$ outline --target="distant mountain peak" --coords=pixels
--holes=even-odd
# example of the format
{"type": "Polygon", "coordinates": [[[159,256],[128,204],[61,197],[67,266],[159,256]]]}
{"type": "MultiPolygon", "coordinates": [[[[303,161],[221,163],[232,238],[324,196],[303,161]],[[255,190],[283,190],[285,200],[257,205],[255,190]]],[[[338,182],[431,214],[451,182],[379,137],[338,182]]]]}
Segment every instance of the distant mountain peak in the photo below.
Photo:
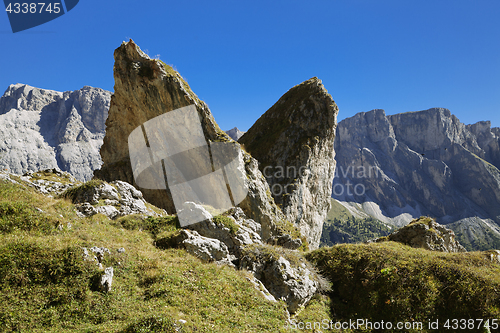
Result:
{"type": "Polygon", "coordinates": [[[241,131],[236,127],[233,128],[227,131],[225,131],[227,135],[229,135],[233,140],[238,141],[241,136],[244,136],[242,135],[246,133],[241,131]]]}

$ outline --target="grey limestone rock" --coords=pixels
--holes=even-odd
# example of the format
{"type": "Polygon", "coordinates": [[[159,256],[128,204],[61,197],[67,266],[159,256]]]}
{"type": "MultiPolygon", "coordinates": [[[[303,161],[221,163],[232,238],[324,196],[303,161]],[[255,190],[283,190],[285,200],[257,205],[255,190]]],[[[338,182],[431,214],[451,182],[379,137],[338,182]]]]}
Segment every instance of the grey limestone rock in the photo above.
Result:
{"type": "Polygon", "coordinates": [[[300,228],[301,232],[307,239],[312,250],[319,246],[323,223],[330,208],[331,185],[333,180],[335,167],[334,139],[337,122],[338,107],[319,79],[315,77],[292,88],[285,94],[267,111],[259,119],[239,140],[248,152],[259,161],[259,167],[269,184],[271,194],[287,219],[300,228]]]}
{"type": "MultiPolygon", "coordinates": [[[[230,226],[218,222],[217,218],[212,217],[211,214],[205,211],[204,214],[207,218],[201,222],[188,226],[188,228],[197,232],[202,236],[216,239],[226,244],[230,253],[239,257],[241,254],[242,247],[252,244],[260,244],[262,243],[260,235],[261,227],[260,225],[251,219],[247,219],[241,208],[237,207],[228,212],[228,216],[222,217],[232,225],[230,226]]],[[[204,211],[203,207],[198,207],[199,211],[204,211]]]]}
{"type": "Polygon", "coordinates": [[[335,145],[337,167],[333,185],[333,198],[340,202],[355,216],[366,214],[389,224],[401,227],[422,215],[431,216],[440,224],[448,225],[472,243],[483,233],[492,233],[499,237],[500,210],[499,131],[488,122],[482,122],[472,125],[464,125],[447,109],[436,108],[417,112],[410,112],[387,116],[382,109],[359,113],[338,123],[335,145]],[[464,232],[476,228],[479,233],[464,232]]]}
{"type": "Polygon", "coordinates": [[[104,271],[103,275],[102,275],[100,283],[101,289],[104,292],[111,292],[114,273],[113,267],[107,267],[104,271]]]}
{"type": "Polygon", "coordinates": [[[186,249],[187,252],[192,254],[205,262],[217,262],[232,265],[231,261],[236,258],[230,256],[227,246],[222,242],[216,239],[205,237],[192,230],[181,229],[178,236],[176,237],[175,242],[179,247],[186,249]]]}
{"type": "Polygon", "coordinates": [[[35,171],[52,168],[58,168],[71,174],[81,181],[89,180],[92,176],[94,170],[99,168],[102,163],[99,152],[104,136],[106,120],[111,96],[111,92],[87,86],[75,91],[60,92],[36,88],[21,84],[14,84],[9,87],[0,99],[0,155],[0,168],[16,174],[23,174],[29,171],[35,171]]]}
{"type": "Polygon", "coordinates": [[[73,194],[71,198],[76,207],[78,212],[83,216],[91,216],[100,213],[106,215],[111,219],[115,219],[124,216],[134,214],[140,214],[148,216],[158,216],[158,214],[146,206],[146,202],[143,198],[142,193],[131,185],[122,181],[115,181],[111,183],[107,183],[102,181],[96,181],[73,189],[73,194]]]}
{"type": "MultiPolygon", "coordinates": [[[[172,68],[157,59],[151,59],[131,40],[122,44],[114,53],[115,62],[114,67],[115,91],[111,99],[111,104],[106,122],[106,132],[100,152],[103,162],[101,169],[95,171],[95,177],[111,182],[117,180],[124,181],[136,186],[130,159],[128,143],[129,134],[147,121],[183,107],[194,105],[199,116],[200,122],[206,141],[211,143],[224,142],[235,145],[238,152],[238,179],[243,181],[248,194],[245,200],[238,204],[249,218],[261,224],[263,241],[285,233],[284,228],[278,227],[284,223],[285,217],[268,194],[269,186],[257,166],[257,162],[240,148],[239,144],[231,140],[226,133],[221,130],[215,121],[207,105],[196,96],[182,76],[172,68]]],[[[165,189],[141,189],[145,199],[152,204],[164,209],[170,214],[177,213],[167,181],[165,189]]],[[[197,188],[202,191],[211,191],[211,186],[197,188]]],[[[192,165],[203,165],[204,161],[193,161],[192,165]]]]}
{"type": "Polygon", "coordinates": [[[422,217],[411,222],[406,226],[384,238],[378,240],[387,240],[401,243],[418,248],[422,248],[433,251],[448,252],[466,252],[465,248],[455,239],[455,235],[453,231],[439,224],[432,219],[427,217],[422,217]]]}
{"type": "Polygon", "coordinates": [[[315,271],[307,264],[306,260],[295,251],[277,248],[270,245],[264,245],[260,246],[251,246],[246,248],[240,261],[240,268],[244,268],[253,273],[256,279],[262,282],[268,292],[276,299],[285,301],[288,311],[292,314],[296,313],[300,307],[306,304],[318,290],[319,284],[319,278],[315,271]]]}

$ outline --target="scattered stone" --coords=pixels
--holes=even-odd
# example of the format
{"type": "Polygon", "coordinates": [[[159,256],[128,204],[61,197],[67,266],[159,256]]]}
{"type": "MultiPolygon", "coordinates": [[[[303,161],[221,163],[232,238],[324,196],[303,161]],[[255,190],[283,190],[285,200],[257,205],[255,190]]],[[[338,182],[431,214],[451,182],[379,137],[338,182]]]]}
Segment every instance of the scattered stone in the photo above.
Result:
{"type": "Polygon", "coordinates": [[[89,217],[94,215],[98,213],[98,212],[94,206],[87,202],[80,204],[74,206],[76,207],[78,216],[83,217],[89,217]]]}
{"type": "Polygon", "coordinates": [[[126,250],[122,247],[116,250],[118,251],[116,252],[120,253],[124,253],[125,251],[126,250]]]}
{"type": "Polygon", "coordinates": [[[255,243],[260,244],[262,243],[260,234],[262,226],[251,219],[247,219],[242,209],[238,207],[227,212],[228,216],[214,217],[201,206],[195,204],[192,208],[191,213],[197,216],[203,216],[206,218],[204,221],[194,224],[188,226],[189,229],[197,231],[201,236],[217,239],[225,244],[228,248],[230,253],[237,256],[241,256],[241,247],[255,243]]]}
{"type": "Polygon", "coordinates": [[[114,219],[119,213],[119,212],[115,207],[107,205],[103,206],[99,206],[95,207],[96,212],[101,214],[105,215],[111,219],[114,219]]]}
{"type": "Polygon", "coordinates": [[[500,263],[500,251],[498,250],[489,250],[491,251],[487,251],[486,254],[489,260],[496,263],[500,263]]]}
{"type": "Polygon", "coordinates": [[[110,292],[112,288],[111,289],[113,278],[114,273],[113,271],[113,267],[107,267],[105,270],[100,282],[101,288],[103,292],[110,292]]]}
{"type": "Polygon", "coordinates": [[[196,231],[181,229],[173,242],[175,244],[179,247],[184,248],[188,252],[199,258],[204,262],[211,262],[215,261],[219,263],[232,265],[231,261],[235,259],[234,257],[230,256],[227,246],[222,242],[218,240],[201,236],[196,231]]]}
{"type": "Polygon", "coordinates": [[[88,183],[75,189],[73,195],[72,200],[81,216],[88,217],[100,213],[111,219],[115,219],[124,216],[134,214],[139,214],[149,216],[159,216],[156,212],[146,207],[146,203],[142,196],[142,193],[131,185],[122,181],[116,181],[109,184],[105,182],[97,181],[93,183],[88,183]]]}

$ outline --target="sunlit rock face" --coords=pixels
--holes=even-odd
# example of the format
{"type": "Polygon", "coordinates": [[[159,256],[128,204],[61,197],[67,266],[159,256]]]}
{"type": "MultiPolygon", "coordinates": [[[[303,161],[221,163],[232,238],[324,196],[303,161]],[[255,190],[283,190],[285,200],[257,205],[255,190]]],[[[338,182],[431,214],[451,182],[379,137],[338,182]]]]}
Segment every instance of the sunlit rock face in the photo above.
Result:
{"type": "Polygon", "coordinates": [[[111,96],[111,92],[87,86],[75,91],[60,92],[42,89],[23,84],[14,84],[9,87],[0,100],[0,168],[16,174],[23,174],[29,171],[36,171],[45,169],[58,168],[71,174],[81,181],[92,179],[94,170],[99,168],[102,163],[99,152],[104,137],[105,127],[111,96]]]}
{"type": "MultiPolygon", "coordinates": [[[[184,108],[195,110],[197,126],[203,132],[196,136],[196,141],[201,138],[203,145],[212,145],[220,142],[235,145],[237,152],[235,161],[237,173],[234,177],[240,179],[248,193],[243,201],[235,204],[241,207],[248,217],[261,224],[262,239],[266,241],[283,234],[285,229],[278,227],[284,223],[284,216],[269,195],[269,187],[257,166],[257,162],[223,131],[217,125],[207,105],[196,96],[180,74],[158,59],[152,59],[143,52],[132,40],[122,43],[114,52],[115,63],[114,67],[115,91],[112,97],[103,145],[100,152],[103,162],[102,168],[94,173],[96,177],[109,181],[120,180],[128,182],[141,189],[146,200],[170,213],[179,213],[176,208],[168,180],[165,185],[166,189],[143,188],[137,183],[131,164],[129,138],[132,132],[143,127],[144,131],[149,132],[147,127],[157,121],[165,121],[172,136],[177,132],[186,132],[186,127],[193,126],[193,121],[180,122],[178,126],[173,126],[169,121],[171,113],[184,108]]],[[[196,154],[190,154],[190,163],[185,164],[185,168],[195,170],[206,166],[207,159],[197,158],[196,154]]],[[[208,183],[198,193],[207,193],[220,184],[208,183]]],[[[195,138],[186,137],[182,144],[189,145],[195,138]]],[[[211,198],[216,198],[220,193],[212,190],[211,198]]],[[[163,125],[161,131],[166,132],[163,125]]],[[[213,149],[210,154],[214,158],[213,149]]],[[[165,163],[165,173],[168,167],[165,163]]],[[[144,158],[149,159],[147,153],[144,158]]]]}
{"type": "Polygon", "coordinates": [[[382,109],[360,113],[339,123],[335,145],[337,167],[332,196],[356,215],[368,214],[391,225],[402,226],[422,215],[428,215],[451,228],[460,236],[471,242],[491,233],[498,236],[500,219],[500,165],[499,154],[500,132],[498,128],[491,128],[489,121],[465,126],[448,109],[435,108],[423,111],[403,113],[387,117],[382,109]]]}
{"type": "Polygon", "coordinates": [[[319,79],[313,78],[292,88],[284,95],[265,113],[257,121],[239,140],[248,152],[259,161],[259,167],[269,183],[273,197],[289,221],[297,225],[313,249],[318,247],[324,221],[330,206],[331,185],[333,180],[335,165],[334,141],[337,122],[338,107],[319,79]]]}

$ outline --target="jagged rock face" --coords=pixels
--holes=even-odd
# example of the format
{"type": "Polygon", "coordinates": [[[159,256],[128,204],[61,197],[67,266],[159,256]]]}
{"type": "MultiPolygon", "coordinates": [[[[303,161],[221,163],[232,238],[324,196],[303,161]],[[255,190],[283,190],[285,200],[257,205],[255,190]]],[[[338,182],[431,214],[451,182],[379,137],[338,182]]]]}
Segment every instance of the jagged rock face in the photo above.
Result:
{"type": "Polygon", "coordinates": [[[233,129],[226,131],[226,134],[234,140],[237,141],[242,137],[245,132],[240,131],[237,127],[234,127],[233,129]]]}
{"type": "MultiPolygon", "coordinates": [[[[256,161],[250,155],[242,151],[238,144],[231,140],[217,125],[207,105],[195,95],[180,74],[159,60],[150,58],[131,40],[123,43],[114,53],[115,61],[114,69],[115,91],[112,97],[106,127],[106,135],[100,152],[103,162],[103,167],[95,172],[95,176],[108,181],[119,180],[125,181],[138,187],[133,174],[129,154],[128,139],[131,132],[149,120],[164,114],[193,104],[198,114],[203,132],[207,143],[218,142],[230,142],[237,146],[239,175],[249,192],[245,200],[239,205],[249,217],[262,225],[262,237],[264,242],[275,235],[281,235],[281,231],[275,226],[283,221],[284,217],[271,198],[268,197],[269,187],[259,170],[256,161]]],[[[146,200],[172,214],[177,212],[169,188],[164,190],[141,189],[146,200]]],[[[203,165],[205,161],[192,161],[191,165],[203,165]]],[[[202,190],[210,190],[209,187],[202,190]]]]}
{"type": "Polygon", "coordinates": [[[89,180],[93,175],[93,171],[101,166],[102,162],[98,152],[104,136],[106,119],[110,101],[111,93],[101,89],[86,86],[80,90],[64,93],[36,88],[27,85],[17,84],[10,86],[0,100],[0,158],[0,168],[18,174],[52,168],[57,168],[70,173],[81,181],[89,180]]]}
{"type": "Polygon", "coordinates": [[[466,126],[447,110],[437,108],[424,111],[403,113],[387,117],[382,109],[358,114],[339,123],[335,146],[337,167],[332,196],[344,205],[355,215],[362,211],[384,222],[398,226],[402,226],[423,214],[436,218],[439,223],[448,224],[457,231],[463,223],[469,228],[473,226],[485,227],[498,234],[500,219],[500,175],[498,162],[500,137],[497,129],[491,129],[489,121],[466,126]]]}
{"type": "Polygon", "coordinates": [[[382,238],[376,241],[388,240],[401,243],[418,248],[423,248],[428,250],[446,252],[466,252],[465,248],[455,239],[455,235],[452,230],[448,229],[429,218],[422,217],[411,222],[406,226],[385,238],[382,238]]]}
{"type": "Polygon", "coordinates": [[[284,213],[287,219],[299,226],[302,234],[306,236],[312,249],[318,248],[323,223],[330,206],[331,185],[333,180],[335,165],[333,146],[338,108],[318,78],[313,78],[292,88],[273,105],[239,140],[248,152],[259,161],[259,166],[270,186],[273,197],[284,213]]]}
{"type": "MultiPolygon", "coordinates": [[[[182,77],[169,66],[156,59],[151,59],[131,40],[123,43],[114,53],[115,60],[114,71],[115,85],[108,117],[106,124],[106,134],[100,152],[103,162],[102,168],[95,173],[96,177],[109,181],[120,180],[136,185],[131,168],[128,143],[128,138],[132,131],[147,121],[167,112],[193,104],[195,105],[200,117],[204,134],[207,139],[212,141],[229,140],[224,132],[220,130],[206,104],[198,99],[182,77]]],[[[172,199],[168,191],[142,189],[146,200],[165,209],[170,213],[176,212],[172,199]]]]}

